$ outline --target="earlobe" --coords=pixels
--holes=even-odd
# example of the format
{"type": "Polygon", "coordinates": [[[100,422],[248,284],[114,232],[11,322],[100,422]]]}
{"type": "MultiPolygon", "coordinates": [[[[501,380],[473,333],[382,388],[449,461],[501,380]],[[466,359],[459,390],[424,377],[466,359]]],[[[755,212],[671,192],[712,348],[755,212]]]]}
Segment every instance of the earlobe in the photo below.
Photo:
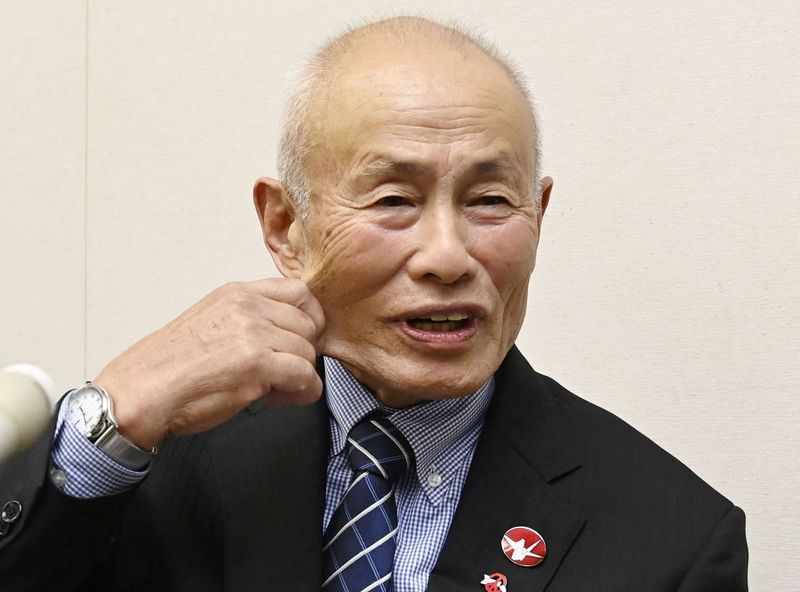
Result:
{"type": "Polygon", "coordinates": [[[300,223],[296,220],[294,205],[290,197],[278,180],[266,177],[262,177],[256,181],[253,190],[253,199],[262,229],[264,242],[268,249],[278,270],[286,277],[295,278],[301,277],[304,269],[302,235],[295,226],[300,223]]]}

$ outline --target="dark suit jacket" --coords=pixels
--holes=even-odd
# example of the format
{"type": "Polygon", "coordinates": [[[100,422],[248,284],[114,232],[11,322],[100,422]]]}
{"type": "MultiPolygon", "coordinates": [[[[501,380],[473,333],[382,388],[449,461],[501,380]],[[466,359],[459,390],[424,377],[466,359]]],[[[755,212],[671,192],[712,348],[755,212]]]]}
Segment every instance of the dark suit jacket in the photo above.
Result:
{"type": "MultiPolygon", "coordinates": [[[[651,592],[737,592],[746,590],[747,552],[742,511],[723,498],[678,461],[616,417],[575,396],[550,379],[534,372],[514,347],[497,373],[497,388],[453,523],[429,584],[429,591],[480,591],[483,573],[502,572],[508,577],[508,592],[646,591],[651,592]],[[531,569],[514,565],[502,553],[500,543],[504,531],[519,524],[535,528],[547,542],[547,559],[531,569]]],[[[319,591],[321,531],[329,441],[328,413],[323,401],[307,407],[274,409],[250,408],[220,427],[200,435],[170,439],[152,465],[151,475],[132,492],[97,500],[78,500],[62,495],[46,477],[51,438],[43,437],[34,447],[4,467],[0,479],[0,505],[13,498],[24,504],[23,514],[0,540],[0,590],[141,590],[319,591]]]]}

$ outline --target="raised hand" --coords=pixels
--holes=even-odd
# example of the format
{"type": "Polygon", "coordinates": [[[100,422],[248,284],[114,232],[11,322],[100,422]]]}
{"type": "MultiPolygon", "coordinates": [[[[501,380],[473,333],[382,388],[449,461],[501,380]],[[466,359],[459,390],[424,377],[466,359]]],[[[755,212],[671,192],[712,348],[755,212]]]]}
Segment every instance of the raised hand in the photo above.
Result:
{"type": "Polygon", "coordinates": [[[268,404],[309,404],[322,394],[322,382],[315,369],[318,341],[324,329],[325,319],[321,306],[304,282],[295,279],[277,278],[244,283],[230,283],[215,290],[165,326],[144,338],[113,360],[103,369],[94,382],[106,389],[112,398],[121,433],[143,449],[148,449],[168,434],[189,434],[205,431],[223,422],[260,397],[268,404]]]}

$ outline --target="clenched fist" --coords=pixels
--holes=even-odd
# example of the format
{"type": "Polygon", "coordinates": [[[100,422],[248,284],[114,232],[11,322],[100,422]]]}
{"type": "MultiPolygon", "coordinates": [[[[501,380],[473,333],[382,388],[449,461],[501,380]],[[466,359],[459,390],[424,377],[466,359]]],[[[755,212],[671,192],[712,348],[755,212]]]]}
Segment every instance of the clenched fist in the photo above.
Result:
{"type": "Polygon", "coordinates": [[[319,338],[324,330],[325,318],[320,304],[301,280],[278,278],[245,283],[232,283],[218,288],[164,327],[144,338],[109,363],[94,381],[107,390],[113,400],[121,433],[144,450],[148,449],[168,434],[189,434],[205,431],[223,422],[260,397],[268,404],[290,403],[307,404],[317,399],[322,393],[322,382],[315,369],[319,338]]]}

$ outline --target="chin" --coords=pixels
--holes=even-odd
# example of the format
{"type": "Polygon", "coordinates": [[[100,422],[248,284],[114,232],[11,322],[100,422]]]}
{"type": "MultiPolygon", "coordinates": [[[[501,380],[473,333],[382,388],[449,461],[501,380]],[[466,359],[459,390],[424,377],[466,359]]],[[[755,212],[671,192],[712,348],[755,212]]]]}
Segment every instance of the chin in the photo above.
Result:
{"type": "Polygon", "coordinates": [[[397,408],[406,407],[426,401],[461,397],[474,393],[492,376],[504,358],[506,351],[498,349],[499,341],[492,340],[488,343],[474,344],[470,347],[426,350],[418,347],[398,347],[397,340],[392,343],[393,347],[371,348],[367,351],[353,349],[328,352],[343,363],[354,375],[361,382],[388,406],[397,408]]]}
{"type": "Polygon", "coordinates": [[[455,369],[436,367],[427,367],[412,369],[407,372],[398,373],[393,376],[383,376],[384,381],[382,387],[371,389],[388,405],[394,407],[405,407],[426,401],[462,397],[473,393],[486,383],[495,370],[488,364],[484,369],[474,364],[470,368],[470,372],[465,372],[464,364],[459,364],[455,369]]]}

